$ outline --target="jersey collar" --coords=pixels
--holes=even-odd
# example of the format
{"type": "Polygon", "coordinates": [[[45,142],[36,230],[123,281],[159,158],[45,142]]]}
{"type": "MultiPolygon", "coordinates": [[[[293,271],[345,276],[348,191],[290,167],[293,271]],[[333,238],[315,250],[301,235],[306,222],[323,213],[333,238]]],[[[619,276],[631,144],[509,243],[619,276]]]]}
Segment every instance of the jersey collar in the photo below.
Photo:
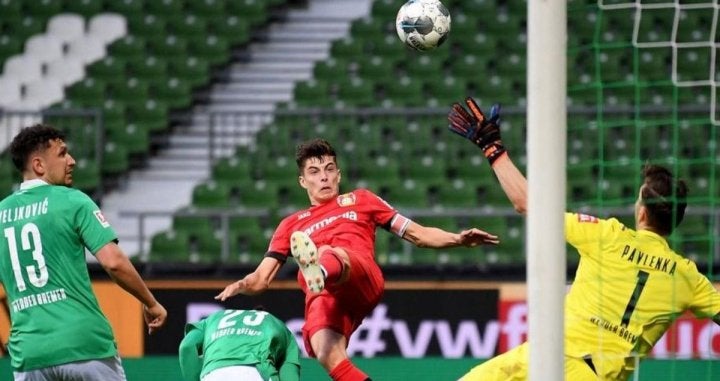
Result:
{"type": "Polygon", "coordinates": [[[21,190],[33,188],[44,185],[49,185],[48,183],[41,179],[33,179],[22,182],[20,185],[21,190]]]}
{"type": "Polygon", "coordinates": [[[651,239],[662,242],[665,246],[668,246],[667,240],[662,236],[652,231],[643,229],[644,230],[638,230],[637,233],[639,235],[644,236],[651,239]]]}

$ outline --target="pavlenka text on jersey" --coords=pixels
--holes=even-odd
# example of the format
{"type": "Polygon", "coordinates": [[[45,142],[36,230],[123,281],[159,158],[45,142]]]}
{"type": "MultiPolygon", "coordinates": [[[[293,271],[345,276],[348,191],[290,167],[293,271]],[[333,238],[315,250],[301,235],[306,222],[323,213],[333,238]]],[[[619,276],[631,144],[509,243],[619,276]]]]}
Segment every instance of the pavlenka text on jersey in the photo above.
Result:
{"type": "Polygon", "coordinates": [[[647,268],[665,272],[670,275],[674,274],[676,269],[677,263],[676,261],[669,258],[665,258],[647,254],[626,244],[620,256],[628,261],[647,268]]]}
{"type": "Polygon", "coordinates": [[[612,323],[599,317],[594,316],[590,317],[590,321],[594,324],[610,332],[617,334],[617,336],[630,343],[635,344],[638,338],[636,335],[627,330],[628,329],[624,326],[612,323]]]}
{"type": "Polygon", "coordinates": [[[0,223],[7,223],[21,220],[45,214],[48,212],[48,199],[46,198],[40,201],[31,204],[8,209],[0,210],[0,223]]]}
{"type": "Polygon", "coordinates": [[[14,313],[34,306],[54,303],[68,298],[63,287],[59,289],[53,290],[41,293],[27,295],[16,300],[11,303],[14,313]]]}

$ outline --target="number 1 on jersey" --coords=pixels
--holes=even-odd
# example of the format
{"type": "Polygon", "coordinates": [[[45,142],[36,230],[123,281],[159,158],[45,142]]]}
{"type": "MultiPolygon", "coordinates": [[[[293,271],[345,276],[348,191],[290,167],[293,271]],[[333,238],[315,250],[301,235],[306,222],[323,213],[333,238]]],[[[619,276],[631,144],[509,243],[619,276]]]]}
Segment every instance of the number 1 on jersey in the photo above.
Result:
{"type": "Polygon", "coordinates": [[[631,317],[636,307],[638,301],[642,292],[649,277],[649,273],[645,271],[640,270],[638,273],[638,279],[630,299],[626,307],[621,323],[622,326],[628,326],[631,317]]]}

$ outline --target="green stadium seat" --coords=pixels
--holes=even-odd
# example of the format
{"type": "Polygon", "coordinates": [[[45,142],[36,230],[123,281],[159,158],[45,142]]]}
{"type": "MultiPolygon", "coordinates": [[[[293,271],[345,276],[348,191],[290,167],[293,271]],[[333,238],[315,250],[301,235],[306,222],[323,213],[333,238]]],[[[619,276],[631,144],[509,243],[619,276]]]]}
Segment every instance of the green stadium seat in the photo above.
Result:
{"type": "Polygon", "coordinates": [[[189,254],[190,250],[189,239],[186,233],[181,231],[169,230],[154,235],[151,240],[151,248],[149,258],[150,262],[172,263],[185,262],[189,261],[189,254]]]}
{"type": "Polygon", "coordinates": [[[145,3],[145,9],[148,13],[164,17],[169,17],[178,15],[182,15],[184,2],[183,0],[170,0],[154,1],[150,0],[145,3]]]}
{"type": "Polygon", "coordinates": [[[410,48],[401,43],[401,42],[396,35],[388,33],[379,39],[368,40],[366,47],[369,54],[380,56],[386,59],[403,60],[403,56],[409,56],[411,53],[410,48]]]}
{"type": "Polygon", "coordinates": [[[120,77],[124,77],[126,68],[126,60],[111,56],[107,56],[101,60],[90,65],[86,70],[89,76],[104,82],[112,81],[120,77]]]}
{"type": "Polygon", "coordinates": [[[299,82],[295,84],[294,93],[294,99],[298,104],[303,106],[322,105],[327,103],[330,101],[328,84],[324,81],[320,81],[311,79],[311,80],[299,82]]]}
{"type": "Polygon", "coordinates": [[[20,18],[14,18],[5,20],[7,33],[20,41],[25,41],[30,37],[37,34],[43,33],[45,29],[45,19],[37,16],[24,16],[20,18]]]}
{"type": "Polygon", "coordinates": [[[151,14],[140,17],[132,17],[128,18],[128,30],[134,35],[144,38],[150,38],[154,36],[166,34],[166,22],[164,18],[151,14]]]}
{"type": "Polygon", "coordinates": [[[147,56],[146,43],[144,38],[128,35],[112,43],[108,49],[109,54],[122,59],[138,59],[147,56]]]}
{"type": "Polygon", "coordinates": [[[23,48],[21,42],[16,38],[12,36],[6,35],[0,35],[0,67],[2,67],[3,63],[10,57],[16,54],[20,54],[23,48]]]}
{"type": "Polygon", "coordinates": [[[497,11],[497,6],[495,0],[462,0],[464,1],[459,1],[457,5],[461,7],[462,12],[466,14],[478,15],[491,14],[495,14],[497,11]]]}
{"type": "Polygon", "coordinates": [[[672,41],[673,22],[676,10],[673,8],[662,8],[658,9],[643,9],[640,14],[640,20],[637,33],[637,42],[641,44],[646,43],[657,43],[665,41],[672,41]]]}
{"type": "Polygon", "coordinates": [[[387,179],[383,178],[379,180],[384,183],[380,186],[380,196],[382,197],[393,206],[402,210],[413,209],[423,209],[429,206],[428,188],[426,183],[410,179],[402,181],[390,181],[387,179]]]}
{"type": "Polygon", "coordinates": [[[677,60],[676,67],[677,81],[681,82],[704,81],[709,81],[714,79],[710,69],[712,61],[711,47],[698,47],[696,48],[682,48],[677,50],[677,60]]]}
{"type": "Polygon", "coordinates": [[[175,231],[179,231],[186,232],[191,239],[193,234],[203,234],[212,233],[216,228],[211,218],[201,214],[197,213],[197,209],[193,207],[187,207],[179,210],[173,217],[172,226],[175,231]]]}
{"type": "Polygon", "coordinates": [[[360,167],[359,176],[363,178],[373,178],[383,182],[396,182],[399,178],[399,166],[397,161],[392,160],[385,156],[379,156],[373,159],[357,158],[360,167]]]}
{"type": "Polygon", "coordinates": [[[396,78],[397,74],[395,70],[393,62],[382,57],[378,56],[367,56],[356,59],[356,61],[358,66],[357,71],[360,77],[361,77],[365,80],[382,83],[388,83],[392,81],[396,78]]]}
{"type": "Polygon", "coordinates": [[[277,184],[262,180],[256,181],[248,180],[250,181],[238,181],[238,185],[234,188],[237,197],[241,205],[248,207],[259,208],[268,208],[273,209],[278,207],[278,195],[277,184]]]}
{"type": "Polygon", "coordinates": [[[374,18],[379,19],[394,19],[399,9],[403,5],[403,1],[395,0],[377,0],[372,3],[371,10],[371,14],[374,18]]]}
{"type": "Polygon", "coordinates": [[[190,55],[196,56],[206,61],[211,65],[217,65],[226,63],[230,57],[230,51],[228,42],[219,36],[211,35],[202,35],[191,39],[191,43],[188,46],[188,51],[190,55]]]}
{"type": "Polygon", "coordinates": [[[230,189],[225,184],[212,181],[201,183],[194,187],[192,194],[192,205],[199,208],[226,208],[230,206],[230,189]]]}
{"type": "Polygon", "coordinates": [[[155,82],[150,89],[153,98],[164,104],[170,108],[184,108],[189,107],[192,103],[192,96],[189,84],[175,77],[171,77],[169,78],[163,78],[155,82]]]}
{"type": "Polygon", "coordinates": [[[151,53],[161,58],[168,60],[183,57],[187,55],[187,44],[186,40],[174,35],[160,35],[148,38],[148,47],[151,53]]]}
{"type": "Polygon", "coordinates": [[[655,48],[651,49],[642,49],[639,51],[637,77],[638,81],[666,81],[672,78],[671,73],[672,68],[671,64],[672,60],[672,53],[671,49],[665,48],[655,48]]]}
{"type": "Polygon", "coordinates": [[[369,81],[358,78],[352,78],[348,80],[343,79],[338,84],[338,94],[339,98],[345,105],[359,107],[370,107],[376,105],[374,84],[369,81]]]}
{"type": "Polygon", "coordinates": [[[707,14],[708,9],[686,9],[682,12],[682,16],[678,20],[675,43],[691,43],[712,42],[714,36],[710,35],[713,16],[707,14]]]}
{"type": "Polygon", "coordinates": [[[474,208],[479,206],[476,191],[472,184],[462,179],[455,179],[448,183],[438,187],[434,199],[434,204],[437,206],[453,208],[474,208]]]}
{"type": "Polygon", "coordinates": [[[111,99],[103,100],[106,98],[98,98],[98,103],[91,105],[93,106],[101,108],[103,115],[103,122],[107,130],[119,129],[126,125],[126,112],[125,105],[121,102],[111,99]]]}
{"type": "Polygon", "coordinates": [[[209,83],[209,69],[207,61],[193,56],[186,57],[179,57],[168,61],[168,73],[179,78],[193,87],[195,87],[209,83]]]}
{"type": "Polygon", "coordinates": [[[462,100],[469,95],[467,88],[467,83],[465,79],[453,76],[441,76],[427,77],[425,81],[425,92],[431,97],[437,100],[439,107],[448,106],[455,102],[461,101],[462,100]]]}
{"type": "Polygon", "coordinates": [[[167,128],[168,118],[168,110],[166,105],[156,100],[148,99],[143,102],[138,102],[128,105],[127,110],[127,115],[128,121],[135,123],[151,133],[159,131],[163,131],[167,128]]]}
{"type": "Polygon", "coordinates": [[[444,77],[443,61],[438,58],[427,55],[422,55],[416,60],[406,64],[404,69],[407,75],[416,79],[424,80],[426,79],[438,77],[444,77]]]}
{"type": "Polygon", "coordinates": [[[636,8],[621,8],[619,9],[614,9],[611,11],[605,11],[599,19],[600,37],[602,42],[611,43],[623,43],[632,42],[633,37],[635,16],[636,8]]]}
{"type": "Polygon", "coordinates": [[[22,18],[23,13],[22,8],[23,0],[6,0],[4,1],[0,1],[0,21],[18,19],[22,18]]]}
{"type": "Polygon", "coordinates": [[[226,2],[227,14],[242,15],[244,19],[249,21],[252,26],[256,26],[265,22],[269,15],[266,6],[266,2],[258,0],[239,0],[235,1],[226,2]]]}
{"type": "Polygon", "coordinates": [[[278,201],[280,206],[287,211],[295,211],[308,208],[310,205],[309,197],[306,189],[302,188],[296,181],[287,181],[291,178],[286,178],[282,183],[278,183],[278,201]]]}
{"type": "Polygon", "coordinates": [[[79,14],[87,19],[97,14],[102,12],[103,8],[103,4],[102,0],[77,0],[75,1],[65,1],[63,4],[63,11],[68,13],[72,13],[79,14]]]}
{"type": "Polygon", "coordinates": [[[331,56],[337,59],[343,60],[344,59],[355,59],[363,55],[363,49],[362,42],[356,40],[351,37],[347,37],[340,39],[334,40],[331,44],[330,48],[330,52],[331,56]]]}
{"type": "Polygon", "coordinates": [[[386,82],[383,86],[385,98],[391,100],[393,105],[415,107],[424,105],[427,100],[423,93],[423,86],[422,82],[418,80],[414,80],[409,77],[402,77],[397,80],[386,82]]]}
{"type": "Polygon", "coordinates": [[[385,20],[377,19],[370,17],[364,17],[353,21],[350,26],[350,35],[354,37],[369,41],[377,41],[381,40],[386,36],[388,31],[386,29],[387,24],[385,20]]]}
{"type": "Polygon", "coordinates": [[[103,151],[103,155],[101,171],[104,176],[117,176],[126,172],[129,168],[129,163],[127,151],[125,147],[111,141],[105,143],[105,146],[103,151]]]}
{"type": "MultiPolygon", "coordinates": [[[[144,10],[145,0],[123,0],[121,1],[106,1],[105,7],[107,11],[116,13],[124,15],[131,19],[136,18],[140,18],[144,14],[144,10]]],[[[155,2],[152,0],[148,0],[148,2],[155,2]]]]}
{"type": "Polygon", "coordinates": [[[296,178],[298,175],[298,170],[295,162],[291,157],[279,156],[272,160],[267,162],[261,163],[261,178],[267,181],[277,182],[275,181],[284,182],[296,178]]]}
{"type": "Polygon", "coordinates": [[[508,78],[522,77],[526,76],[527,70],[526,62],[527,58],[523,52],[514,52],[506,54],[503,58],[501,63],[496,66],[497,72],[500,76],[508,78]]]}
{"type": "Polygon", "coordinates": [[[24,14],[35,17],[39,17],[47,19],[57,14],[61,13],[62,9],[62,0],[43,0],[41,1],[29,1],[23,2],[23,8],[24,14]]]}
{"type": "Polygon", "coordinates": [[[66,89],[66,96],[76,102],[83,104],[89,104],[105,98],[106,88],[105,82],[90,77],[72,85],[66,89]]]}
{"type": "Polygon", "coordinates": [[[348,74],[348,64],[346,60],[340,60],[334,57],[333,57],[326,60],[317,62],[314,67],[313,70],[314,77],[318,80],[330,81],[339,78],[345,78],[348,74]]]}
{"type": "Polygon", "coordinates": [[[127,124],[122,123],[117,127],[119,128],[111,129],[106,124],[106,131],[110,139],[120,145],[124,146],[130,156],[136,155],[139,156],[144,156],[149,152],[150,146],[150,139],[148,131],[144,129],[140,126],[133,123],[127,124]]]}
{"type": "Polygon", "coordinates": [[[186,1],[185,3],[187,7],[190,12],[204,18],[221,17],[225,15],[225,1],[219,0],[201,0],[197,1],[186,1]]]}
{"type": "Polygon", "coordinates": [[[230,244],[230,257],[228,260],[229,264],[235,262],[245,264],[253,264],[258,262],[262,259],[262,255],[268,250],[269,238],[262,234],[247,233],[240,231],[233,231],[230,244]]]}
{"type": "Polygon", "coordinates": [[[110,93],[111,97],[127,105],[128,106],[142,104],[149,98],[148,87],[148,83],[139,79],[134,77],[130,77],[125,81],[111,86],[110,93]]]}
{"type": "Polygon", "coordinates": [[[456,76],[460,78],[464,78],[470,80],[475,80],[479,73],[484,71],[487,66],[486,58],[471,54],[463,55],[461,59],[457,59],[452,62],[451,72],[456,76]]]}
{"type": "Polygon", "coordinates": [[[435,157],[431,155],[427,155],[413,160],[407,160],[402,171],[404,173],[405,177],[426,182],[432,182],[447,178],[445,161],[440,157],[435,157]]]}
{"type": "Polygon", "coordinates": [[[216,17],[208,21],[209,32],[228,42],[229,45],[243,44],[251,40],[251,36],[249,23],[245,19],[234,16],[224,17],[216,17]]]}
{"type": "Polygon", "coordinates": [[[131,78],[136,78],[141,81],[146,82],[151,82],[165,78],[167,75],[167,63],[163,60],[153,56],[144,57],[128,60],[127,65],[127,76],[131,78]]]}
{"type": "Polygon", "coordinates": [[[81,158],[76,161],[76,165],[73,171],[73,187],[89,194],[95,191],[100,186],[101,182],[100,171],[96,162],[85,158],[81,158]]]}
{"type": "Polygon", "coordinates": [[[167,18],[167,27],[168,33],[184,39],[190,39],[207,34],[207,25],[204,19],[191,14],[186,15],[171,16],[167,18]]]}
{"type": "Polygon", "coordinates": [[[236,156],[220,159],[213,165],[212,172],[212,176],[215,181],[221,184],[230,185],[240,181],[249,180],[251,177],[252,171],[250,161],[246,158],[240,158],[236,156]]]}

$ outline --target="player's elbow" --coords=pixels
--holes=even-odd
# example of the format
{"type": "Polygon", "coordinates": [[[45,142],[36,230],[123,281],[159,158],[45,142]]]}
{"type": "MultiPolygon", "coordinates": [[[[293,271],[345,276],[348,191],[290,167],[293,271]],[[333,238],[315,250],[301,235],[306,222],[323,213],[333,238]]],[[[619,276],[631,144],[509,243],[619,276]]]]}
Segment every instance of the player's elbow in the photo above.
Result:
{"type": "Polygon", "coordinates": [[[527,212],[526,204],[524,203],[514,203],[514,205],[513,205],[516,212],[520,214],[525,215],[527,212]]]}

